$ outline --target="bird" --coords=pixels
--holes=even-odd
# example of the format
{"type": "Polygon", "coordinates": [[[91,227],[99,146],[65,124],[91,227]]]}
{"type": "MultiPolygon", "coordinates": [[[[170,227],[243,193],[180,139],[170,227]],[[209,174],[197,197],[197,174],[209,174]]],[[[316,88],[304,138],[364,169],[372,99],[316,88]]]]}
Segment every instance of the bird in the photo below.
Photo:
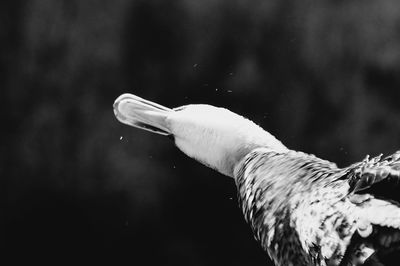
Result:
{"type": "Polygon", "coordinates": [[[177,148],[188,156],[226,176],[233,178],[237,188],[239,206],[256,239],[267,253],[276,266],[312,265],[316,266],[385,265],[384,257],[388,254],[398,254],[400,247],[400,198],[397,191],[400,187],[400,150],[386,157],[381,155],[371,158],[367,156],[362,160],[343,168],[338,167],[335,163],[319,158],[314,155],[290,149],[271,134],[252,121],[225,108],[204,104],[190,104],[175,108],[169,108],[126,92],[114,101],[113,110],[117,120],[124,124],[172,138],[177,148]]]}

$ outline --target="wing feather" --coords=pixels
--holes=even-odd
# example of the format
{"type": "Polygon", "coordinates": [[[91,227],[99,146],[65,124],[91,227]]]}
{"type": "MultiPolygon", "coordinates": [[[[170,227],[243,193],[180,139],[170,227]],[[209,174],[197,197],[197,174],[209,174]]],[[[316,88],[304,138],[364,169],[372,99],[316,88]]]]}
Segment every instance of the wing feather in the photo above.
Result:
{"type": "Polygon", "coordinates": [[[381,160],[382,155],[370,159],[367,157],[361,162],[350,167],[349,180],[350,192],[361,194],[371,194],[377,197],[384,198],[390,200],[399,201],[399,194],[396,190],[400,187],[400,151],[397,152],[381,160]]]}

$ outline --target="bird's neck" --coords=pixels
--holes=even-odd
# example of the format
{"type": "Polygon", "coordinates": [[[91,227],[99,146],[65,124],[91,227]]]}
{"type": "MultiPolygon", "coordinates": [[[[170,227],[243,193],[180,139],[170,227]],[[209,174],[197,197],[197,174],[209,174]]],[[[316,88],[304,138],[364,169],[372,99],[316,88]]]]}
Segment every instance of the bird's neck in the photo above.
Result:
{"type": "Polygon", "coordinates": [[[198,134],[195,141],[192,140],[189,145],[184,139],[177,138],[175,141],[178,147],[189,156],[209,167],[214,169],[223,174],[235,178],[235,169],[238,168],[244,158],[255,149],[260,148],[264,148],[279,152],[284,152],[289,150],[282,143],[269,133],[265,131],[261,128],[254,124],[254,126],[248,126],[245,128],[238,128],[232,132],[225,132],[219,133],[208,131],[198,134]]]}
{"type": "Polygon", "coordinates": [[[275,152],[282,153],[290,150],[285,146],[271,134],[263,130],[258,134],[250,134],[244,138],[240,145],[238,145],[236,150],[232,154],[231,156],[228,156],[228,160],[231,164],[229,165],[229,169],[231,169],[231,176],[235,178],[237,174],[238,169],[242,166],[248,157],[249,154],[258,149],[262,149],[262,150],[275,152]]]}
{"type": "Polygon", "coordinates": [[[171,132],[174,136],[177,147],[187,155],[227,176],[234,177],[234,169],[239,162],[248,154],[253,150],[260,147],[268,148],[279,152],[288,150],[282,143],[269,133],[253,122],[226,109],[200,105],[191,107],[183,110],[172,113],[167,119],[171,132]]]}

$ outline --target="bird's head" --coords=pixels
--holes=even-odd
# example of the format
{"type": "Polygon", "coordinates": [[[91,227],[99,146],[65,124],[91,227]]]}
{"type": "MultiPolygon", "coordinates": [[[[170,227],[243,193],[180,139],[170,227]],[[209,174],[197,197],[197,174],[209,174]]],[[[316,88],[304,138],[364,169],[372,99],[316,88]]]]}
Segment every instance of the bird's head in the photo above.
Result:
{"type": "Polygon", "coordinates": [[[187,155],[225,175],[233,177],[234,168],[241,159],[254,149],[260,147],[267,147],[277,151],[283,151],[288,149],[284,145],[270,134],[251,121],[226,109],[208,105],[198,104],[188,105],[172,109],[165,107],[130,94],[125,94],[118,97],[114,104],[114,112],[118,120],[129,125],[160,134],[173,136],[176,146],[187,155]]]}

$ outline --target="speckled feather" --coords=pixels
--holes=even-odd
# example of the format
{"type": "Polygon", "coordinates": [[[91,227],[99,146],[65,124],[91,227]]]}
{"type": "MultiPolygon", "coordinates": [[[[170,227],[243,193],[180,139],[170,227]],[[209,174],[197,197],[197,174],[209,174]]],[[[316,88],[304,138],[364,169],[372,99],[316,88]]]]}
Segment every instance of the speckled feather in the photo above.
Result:
{"type": "MultiPolygon", "coordinates": [[[[379,227],[400,228],[400,211],[396,202],[376,199],[374,195],[366,193],[372,187],[385,179],[392,182],[398,182],[400,174],[400,152],[381,160],[380,156],[370,160],[367,158],[361,162],[342,169],[332,163],[304,153],[292,151],[280,153],[269,149],[259,148],[247,155],[235,172],[240,204],[246,219],[253,229],[256,238],[274,261],[276,265],[362,265],[371,253],[367,250],[379,251],[381,245],[376,240],[380,234],[379,227]],[[369,234],[364,237],[360,237],[360,225],[371,224],[374,228],[374,234],[369,234]],[[376,211],[380,211],[379,215],[373,215],[376,211]]],[[[393,237],[389,245],[398,245],[398,239],[393,237]]]]}

